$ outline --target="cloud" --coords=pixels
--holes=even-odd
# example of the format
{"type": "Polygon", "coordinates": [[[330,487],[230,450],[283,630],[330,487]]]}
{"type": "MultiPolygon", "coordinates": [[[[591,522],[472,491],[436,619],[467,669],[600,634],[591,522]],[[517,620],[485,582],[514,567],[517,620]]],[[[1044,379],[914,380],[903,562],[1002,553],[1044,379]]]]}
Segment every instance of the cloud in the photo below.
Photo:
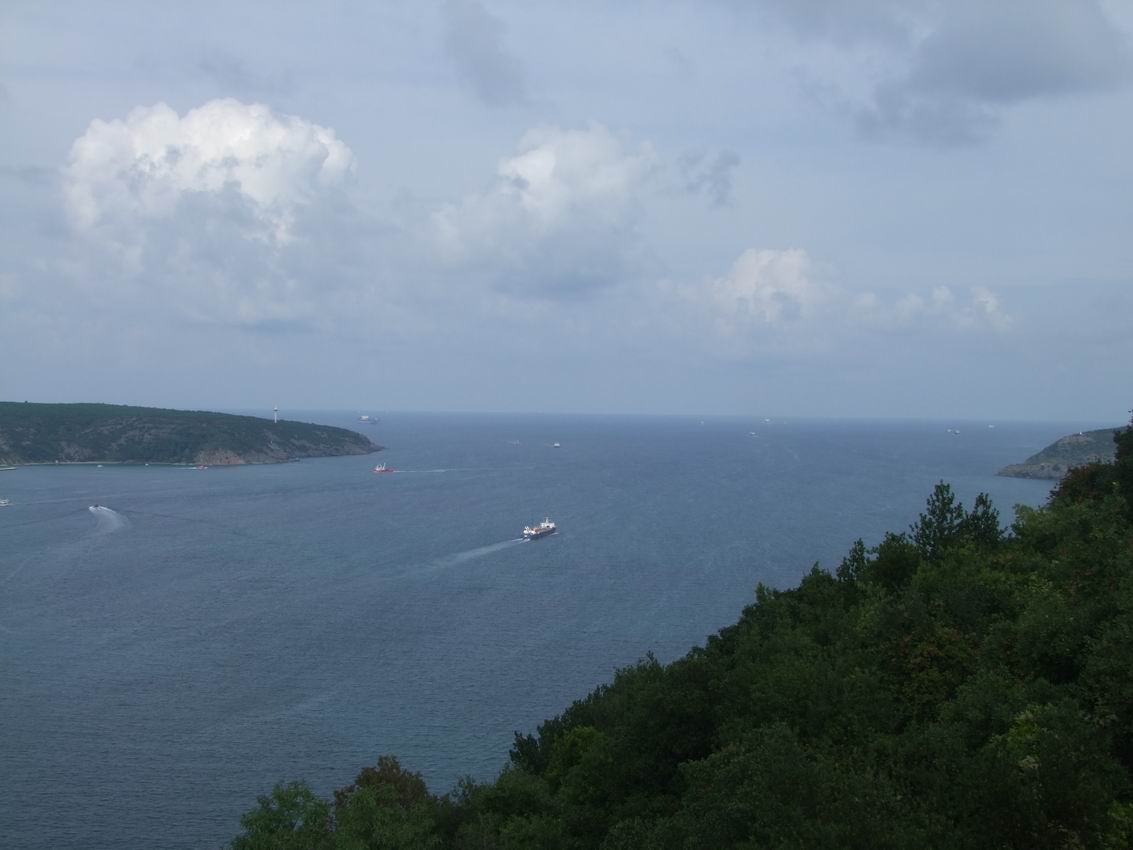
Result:
{"type": "MultiPolygon", "coordinates": [[[[866,2],[845,2],[841,0],[761,0],[757,5],[781,20],[800,38],[826,40],[842,46],[853,46],[860,43],[899,42],[908,38],[912,21],[911,16],[923,2],[918,4],[917,0],[870,0],[866,2]]],[[[752,8],[747,0],[740,0],[740,9],[752,8]]]]}
{"type": "Polygon", "coordinates": [[[849,321],[877,329],[900,330],[932,327],[959,330],[985,330],[1006,331],[1014,325],[1014,319],[1003,310],[999,296],[986,287],[974,286],[968,290],[966,300],[958,297],[950,286],[934,287],[928,294],[907,293],[888,301],[871,292],[862,292],[852,296],[844,314],[849,321]]]}
{"type": "Polygon", "coordinates": [[[183,199],[199,195],[237,199],[247,204],[253,216],[246,224],[247,234],[281,242],[289,239],[296,210],[342,184],[353,168],[354,156],[332,130],[293,116],[277,116],[266,106],[219,98],[180,115],[164,103],[133,109],[124,120],[95,120],[73,145],[64,174],[64,193],[69,214],[78,230],[88,232],[107,227],[123,232],[172,216],[183,199]]]}
{"type": "Polygon", "coordinates": [[[829,291],[814,280],[813,265],[807,253],[800,249],[774,250],[747,249],[734,263],[728,275],[709,283],[707,297],[718,311],[720,329],[731,334],[755,325],[777,325],[809,318],[829,300],[829,291]]]}
{"type": "Polygon", "coordinates": [[[829,281],[830,273],[801,249],[748,249],[741,253],[725,276],[697,283],[662,283],[660,291],[677,305],[691,328],[701,327],[725,353],[743,355],[758,351],[809,353],[831,349],[838,341],[890,333],[966,332],[971,331],[1000,332],[1010,330],[1014,320],[1003,310],[999,297],[988,288],[976,286],[959,296],[951,287],[937,287],[928,293],[916,292],[878,294],[870,291],[855,291],[829,281]]]}
{"type": "Polygon", "coordinates": [[[525,104],[528,99],[525,75],[520,61],[507,50],[504,39],[505,24],[476,0],[448,0],[442,8],[445,48],[464,79],[483,103],[490,107],[505,107],[525,104]]]}
{"type": "Polygon", "coordinates": [[[690,194],[706,193],[713,205],[719,207],[729,204],[732,196],[735,170],[741,163],[740,155],[730,150],[722,150],[711,156],[698,152],[689,152],[680,157],[677,164],[684,190],[690,194]]]}
{"type": "MultiPolygon", "coordinates": [[[[826,0],[792,3],[781,0],[763,0],[762,7],[784,22],[798,38],[826,42],[841,50],[853,69],[871,69],[863,75],[864,91],[845,95],[859,127],[866,135],[882,138],[901,137],[941,147],[971,144],[987,138],[998,126],[1005,111],[1026,101],[1107,91],[1126,83],[1133,68],[1129,42],[1098,0],[995,0],[952,0],[946,3],[920,2],[895,3],[891,0],[854,4],[826,0]]],[[[817,91],[843,82],[831,77],[806,83],[817,91]]],[[[816,66],[807,76],[844,73],[847,67],[835,62],[838,72],[816,66]]]]}
{"type": "Polygon", "coordinates": [[[614,284],[623,275],[638,237],[637,226],[641,208],[640,194],[657,168],[657,156],[648,144],[631,149],[622,139],[600,124],[572,130],[548,124],[525,133],[515,154],[501,161],[493,185],[486,191],[442,207],[432,215],[432,236],[440,257],[449,264],[475,271],[507,292],[554,298],[573,296],[614,284]]]}
{"type": "Polygon", "coordinates": [[[994,3],[959,3],[948,7],[948,12],[915,47],[907,71],[879,84],[872,103],[860,113],[861,127],[872,133],[902,133],[933,144],[952,145],[980,141],[997,127],[1003,109],[1033,99],[1104,91],[1120,85],[1130,73],[1130,54],[1127,42],[1095,1],[1065,3],[1060,0],[1010,0],[994,3]]]}
{"type": "Polygon", "coordinates": [[[63,194],[67,213],[76,236],[71,261],[85,265],[88,281],[114,281],[92,298],[135,305],[144,303],[183,320],[268,329],[295,328],[314,321],[323,306],[360,267],[344,270],[342,259],[364,243],[363,222],[343,192],[355,158],[332,130],[293,116],[277,116],[266,106],[227,99],[210,101],[182,116],[164,104],[134,109],[124,120],[94,121],[73,146],[63,174],[63,194]]]}

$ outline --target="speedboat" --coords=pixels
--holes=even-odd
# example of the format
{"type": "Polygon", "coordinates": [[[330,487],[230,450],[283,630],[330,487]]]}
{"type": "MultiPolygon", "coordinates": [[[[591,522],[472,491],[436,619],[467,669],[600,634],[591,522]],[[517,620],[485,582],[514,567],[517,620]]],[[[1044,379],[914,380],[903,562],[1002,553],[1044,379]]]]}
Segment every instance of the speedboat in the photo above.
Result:
{"type": "Polygon", "coordinates": [[[374,467],[373,472],[377,474],[391,473],[396,471],[393,467],[388,467],[385,463],[381,463],[374,467]]]}
{"type": "Polygon", "coordinates": [[[524,539],[529,540],[533,540],[555,533],[557,529],[556,524],[547,517],[541,522],[534,526],[525,526],[522,533],[524,539]]]}

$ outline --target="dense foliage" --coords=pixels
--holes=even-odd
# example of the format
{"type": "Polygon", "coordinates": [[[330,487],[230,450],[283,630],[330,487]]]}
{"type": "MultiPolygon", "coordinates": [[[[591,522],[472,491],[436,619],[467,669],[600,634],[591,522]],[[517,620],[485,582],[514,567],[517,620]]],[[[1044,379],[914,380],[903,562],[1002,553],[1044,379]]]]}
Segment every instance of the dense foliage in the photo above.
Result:
{"type": "Polygon", "coordinates": [[[261,418],[218,413],[100,404],[49,404],[0,402],[0,463],[49,463],[55,461],[144,462],[195,463],[224,452],[231,459],[266,461],[321,455],[356,454],[374,450],[367,437],[346,429],[289,421],[274,422],[261,418]]]}
{"type": "Polygon", "coordinates": [[[834,574],[814,568],[794,590],[760,588],[738,621],[671,665],[645,658],[528,735],[517,735],[510,762],[492,784],[463,783],[449,796],[431,796],[420,778],[387,756],[326,802],[300,784],[278,786],[245,816],[233,850],[264,848],[688,848],[1129,848],[1133,839],[1133,427],[1117,433],[1117,461],[1081,469],[1063,483],[1042,509],[1021,508],[1007,533],[985,496],[967,511],[941,483],[913,528],[867,549],[859,540],[834,574]]]}

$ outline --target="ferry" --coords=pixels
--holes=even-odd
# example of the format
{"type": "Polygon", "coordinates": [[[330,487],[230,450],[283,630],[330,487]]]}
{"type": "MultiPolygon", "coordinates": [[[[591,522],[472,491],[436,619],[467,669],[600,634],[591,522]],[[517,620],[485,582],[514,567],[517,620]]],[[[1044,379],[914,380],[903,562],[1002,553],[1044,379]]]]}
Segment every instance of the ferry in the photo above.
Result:
{"type": "Polygon", "coordinates": [[[358,422],[362,424],[372,425],[377,424],[378,420],[374,418],[369,415],[360,415],[358,418],[358,422]]]}
{"type": "Polygon", "coordinates": [[[533,540],[555,533],[557,529],[556,524],[547,517],[536,526],[525,526],[522,533],[525,540],[533,540]]]}
{"type": "Polygon", "coordinates": [[[397,471],[393,467],[389,467],[384,463],[382,463],[377,465],[373,468],[373,472],[377,474],[390,473],[397,471]]]}

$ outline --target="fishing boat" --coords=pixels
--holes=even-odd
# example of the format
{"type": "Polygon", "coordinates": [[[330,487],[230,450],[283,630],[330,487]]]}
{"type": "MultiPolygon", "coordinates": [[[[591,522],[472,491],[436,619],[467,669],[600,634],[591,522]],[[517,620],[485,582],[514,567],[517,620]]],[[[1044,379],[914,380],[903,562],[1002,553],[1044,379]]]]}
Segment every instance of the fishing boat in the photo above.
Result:
{"type": "Polygon", "coordinates": [[[373,468],[373,472],[377,474],[391,473],[397,471],[393,468],[388,466],[384,463],[382,463],[377,465],[373,468]]]}
{"type": "Polygon", "coordinates": [[[547,517],[535,526],[525,526],[522,533],[524,539],[529,540],[537,539],[555,533],[557,529],[556,524],[547,517]]]}

